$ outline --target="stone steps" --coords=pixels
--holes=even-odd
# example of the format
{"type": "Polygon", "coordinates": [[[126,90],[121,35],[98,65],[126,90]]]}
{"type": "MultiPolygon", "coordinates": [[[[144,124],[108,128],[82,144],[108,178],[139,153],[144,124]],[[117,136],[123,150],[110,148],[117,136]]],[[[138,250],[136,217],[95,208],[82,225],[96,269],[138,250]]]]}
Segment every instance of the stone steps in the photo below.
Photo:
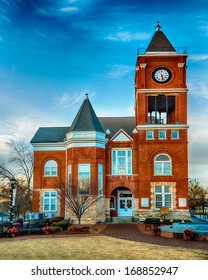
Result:
{"type": "Polygon", "coordinates": [[[127,224],[134,223],[138,222],[138,220],[131,216],[129,217],[110,217],[112,218],[108,221],[111,223],[118,224],[127,224]]]}

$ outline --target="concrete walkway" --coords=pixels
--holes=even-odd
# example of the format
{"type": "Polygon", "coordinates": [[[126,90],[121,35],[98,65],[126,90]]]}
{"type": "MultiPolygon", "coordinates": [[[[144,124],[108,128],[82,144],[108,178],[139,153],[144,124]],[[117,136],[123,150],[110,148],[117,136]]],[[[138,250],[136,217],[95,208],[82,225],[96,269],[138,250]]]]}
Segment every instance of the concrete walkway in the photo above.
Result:
{"type": "Polygon", "coordinates": [[[145,226],[142,224],[110,224],[108,225],[107,225],[103,231],[102,230],[103,235],[132,241],[141,242],[160,245],[178,247],[208,250],[208,243],[208,242],[204,241],[203,242],[197,241],[188,240],[184,240],[180,238],[167,238],[153,235],[151,230],[149,229],[145,230],[145,226]]]}

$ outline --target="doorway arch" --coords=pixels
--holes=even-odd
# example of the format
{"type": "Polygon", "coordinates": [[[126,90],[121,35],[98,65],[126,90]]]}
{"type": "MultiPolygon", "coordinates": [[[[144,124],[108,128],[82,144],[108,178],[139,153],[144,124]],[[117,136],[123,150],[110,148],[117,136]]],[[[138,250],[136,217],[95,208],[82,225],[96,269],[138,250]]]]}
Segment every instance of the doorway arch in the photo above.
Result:
{"type": "Polygon", "coordinates": [[[128,188],[123,186],[119,186],[121,187],[118,187],[111,192],[110,199],[110,207],[111,217],[132,217],[134,214],[134,197],[132,191],[128,188]]]}

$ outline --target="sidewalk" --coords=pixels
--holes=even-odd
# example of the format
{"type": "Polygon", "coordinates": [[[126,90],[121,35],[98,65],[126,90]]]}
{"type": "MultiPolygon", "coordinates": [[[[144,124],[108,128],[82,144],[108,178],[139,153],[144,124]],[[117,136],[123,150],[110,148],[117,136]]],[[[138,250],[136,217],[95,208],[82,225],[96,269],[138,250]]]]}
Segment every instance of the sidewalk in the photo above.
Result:
{"type": "Polygon", "coordinates": [[[106,227],[103,231],[103,235],[109,236],[122,239],[134,241],[160,245],[166,246],[181,247],[186,248],[199,249],[208,250],[208,242],[204,242],[188,240],[184,240],[179,238],[167,238],[153,235],[152,231],[149,229],[145,230],[145,228],[144,224],[110,224],[106,226],[106,227]]]}

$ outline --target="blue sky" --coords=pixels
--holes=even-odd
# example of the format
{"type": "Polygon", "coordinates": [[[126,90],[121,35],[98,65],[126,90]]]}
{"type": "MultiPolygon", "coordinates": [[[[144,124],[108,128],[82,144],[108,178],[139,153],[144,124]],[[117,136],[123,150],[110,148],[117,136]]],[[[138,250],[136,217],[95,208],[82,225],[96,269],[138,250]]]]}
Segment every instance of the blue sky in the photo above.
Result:
{"type": "Polygon", "coordinates": [[[133,115],[134,95],[134,74],[137,49],[147,47],[155,31],[154,25],[159,20],[164,32],[174,47],[188,47],[187,75],[188,95],[189,149],[189,177],[198,180],[204,185],[208,185],[208,83],[208,0],[167,1],[93,0],[0,0],[0,157],[5,158],[9,152],[5,142],[12,138],[17,139],[25,138],[29,142],[39,126],[70,126],[84,98],[85,93],[88,93],[92,104],[98,116],[122,116],[133,115]]]}

